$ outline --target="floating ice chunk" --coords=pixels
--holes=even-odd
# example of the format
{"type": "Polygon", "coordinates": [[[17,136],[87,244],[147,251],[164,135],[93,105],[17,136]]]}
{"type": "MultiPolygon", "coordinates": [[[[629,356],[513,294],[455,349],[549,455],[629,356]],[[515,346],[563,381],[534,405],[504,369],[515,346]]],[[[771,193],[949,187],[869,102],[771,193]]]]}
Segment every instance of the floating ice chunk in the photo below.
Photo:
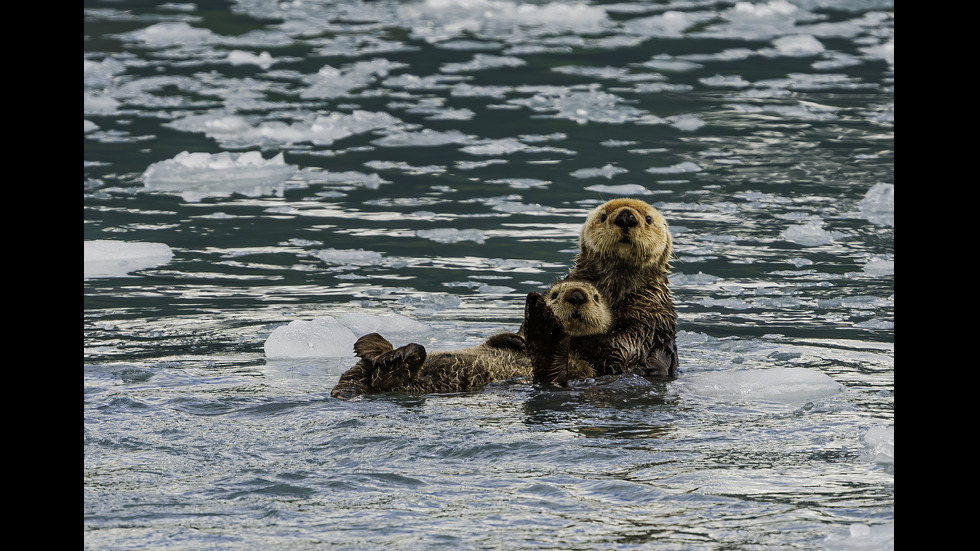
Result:
{"type": "Polygon", "coordinates": [[[439,69],[443,72],[452,73],[466,72],[507,67],[516,67],[526,65],[526,62],[522,59],[509,56],[497,56],[477,53],[471,61],[462,63],[446,63],[439,69]]]}
{"type": "Polygon", "coordinates": [[[400,304],[410,306],[423,311],[435,311],[458,308],[462,304],[462,300],[458,296],[449,294],[437,294],[427,293],[416,295],[408,295],[396,300],[400,304]]]}
{"type": "Polygon", "coordinates": [[[466,146],[460,149],[464,152],[475,155],[499,155],[528,150],[531,147],[513,138],[502,138],[504,139],[492,140],[486,143],[466,146]]]}
{"type": "Polygon", "coordinates": [[[623,184],[619,185],[594,185],[584,188],[587,190],[599,193],[606,193],[618,195],[650,195],[653,193],[639,184],[623,184]]]}
{"type": "Polygon", "coordinates": [[[487,180],[486,183],[497,184],[504,184],[515,189],[522,189],[543,188],[549,186],[551,182],[547,180],[528,178],[506,178],[502,179],[487,180]]]}
{"type": "Polygon", "coordinates": [[[839,232],[833,232],[823,229],[823,220],[814,220],[805,223],[792,226],[781,232],[780,237],[786,240],[805,246],[815,246],[827,244],[833,241],[835,237],[840,235],[839,232]]]}
{"type": "Polygon", "coordinates": [[[167,264],[173,257],[173,253],[169,246],[162,243],[107,240],[84,241],[83,262],[84,278],[113,277],[125,276],[131,272],[167,264]]]}
{"type": "Polygon", "coordinates": [[[378,332],[395,344],[404,340],[416,340],[432,332],[428,326],[410,318],[399,315],[379,315],[367,313],[348,313],[335,318],[328,316],[315,318],[311,320],[295,320],[286,325],[275,328],[267,339],[264,345],[266,359],[300,359],[346,357],[353,356],[353,344],[359,337],[372,332],[378,332]]]}
{"type": "Polygon", "coordinates": [[[408,66],[405,64],[381,58],[368,61],[359,61],[340,70],[328,65],[322,68],[308,79],[310,86],[300,92],[300,96],[305,99],[329,99],[346,95],[355,89],[364,88],[372,84],[380,78],[387,77],[390,70],[408,66]]]}
{"type": "Polygon", "coordinates": [[[894,521],[890,523],[869,525],[861,523],[851,524],[843,529],[843,533],[831,534],[825,538],[823,549],[838,551],[889,551],[894,549],[895,529],[894,521]]]}
{"type": "Polygon", "coordinates": [[[203,45],[219,41],[220,37],[209,30],[192,27],[186,22],[157,23],[148,27],[117,35],[120,39],[137,42],[141,42],[148,47],[159,48],[178,46],[182,47],[203,45]]]}
{"type": "Polygon", "coordinates": [[[825,50],[824,45],[811,35],[801,34],[796,35],[782,36],[772,41],[779,55],[798,57],[816,55],[821,53],[825,50]]]}
{"type": "Polygon", "coordinates": [[[403,131],[395,132],[371,142],[373,144],[386,147],[419,146],[437,146],[460,143],[465,143],[473,138],[457,130],[450,130],[442,132],[429,129],[424,129],[418,132],[411,132],[403,131]]]}
{"type": "Polygon", "coordinates": [[[684,374],[680,388],[693,394],[735,401],[752,400],[781,402],[795,406],[822,399],[841,392],[843,387],[827,375],[813,370],[802,368],[767,368],[761,369],[684,374]]]}
{"type": "Polygon", "coordinates": [[[628,170],[623,168],[618,167],[608,164],[600,168],[580,169],[572,172],[571,176],[578,178],[583,178],[604,177],[611,180],[615,175],[628,172],[628,170]]]}
{"type": "Polygon", "coordinates": [[[865,447],[865,457],[876,463],[894,464],[894,426],[888,426],[876,425],[869,428],[862,438],[865,447]]]}
{"type": "Polygon", "coordinates": [[[720,280],[720,278],[716,276],[704,273],[700,271],[696,274],[686,274],[678,272],[672,273],[670,276],[670,283],[674,285],[708,285],[713,284],[720,280]]]}
{"type": "Polygon", "coordinates": [[[861,48],[859,50],[869,57],[873,58],[882,59],[890,65],[894,66],[894,41],[893,39],[877,45],[861,48]]]}
{"type": "Polygon", "coordinates": [[[643,18],[638,18],[626,21],[623,25],[623,30],[629,33],[646,36],[665,37],[678,37],[683,36],[684,31],[696,23],[712,16],[707,12],[700,14],[669,10],[661,14],[643,18]]]}
{"type": "Polygon", "coordinates": [[[701,118],[696,115],[690,114],[686,114],[666,118],[669,125],[684,131],[693,131],[703,127],[706,123],[701,118]]]}
{"type": "Polygon", "coordinates": [[[662,167],[651,167],[646,169],[646,172],[654,174],[676,174],[701,171],[702,169],[698,164],[691,161],[683,161],[673,165],[662,167]]]}
{"type": "Polygon", "coordinates": [[[581,33],[599,32],[609,25],[609,20],[603,8],[582,3],[551,2],[540,4],[507,0],[426,0],[422,2],[412,2],[399,5],[398,12],[399,19],[413,26],[413,33],[423,36],[432,36],[436,42],[465,33],[488,34],[501,33],[503,38],[511,36],[517,26],[532,34],[559,34],[563,31],[573,31],[581,33]]]}
{"type": "Polygon", "coordinates": [[[330,248],[318,251],[315,254],[319,259],[329,264],[357,266],[370,266],[382,264],[383,256],[379,253],[362,249],[338,249],[330,248]]]}
{"type": "Polygon", "coordinates": [[[894,184],[881,183],[877,183],[869,190],[861,201],[859,205],[862,217],[877,225],[890,226],[894,226],[894,184]]]}
{"type": "Polygon", "coordinates": [[[665,54],[658,54],[648,61],[641,64],[642,66],[661,71],[675,71],[680,72],[694,70],[702,67],[701,64],[691,61],[672,57],[665,54]]]}
{"type": "Polygon", "coordinates": [[[877,257],[877,256],[870,259],[863,268],[863,272],[870,275],[881,276],[894,275],[894,260],[890,257],[877,257]]]}
{"type": "Polygon", "coordinates": [[[216,154],[183,151],[171,159],[151,164],[143,173],[142,180],[147,190],[179,193],[186,201],[197,201],[210,196],[226,197],[236,193],[251,197],[270,195],[283,196],[284,182],[297,171],[296,165],[286,165],[282,152],[266,161],[257,150],[236,154],[224,152],[216,154]]]}
{"type": "Polygon", "coordinates": [[[84,96],[83,105],[83,110],[85,114],[110,115],[115,113],[119,105],[119,101],[109,96],[85,92],[84,96]]]}
{"type": "Polygon", "coordinates": [[[725,76],[717,74],[711,77],[702,77],[697,80],[707,86],[729,87],[736,88],[744,88],[752,85],[751,83],[738,75],[731,75],[725,76]]]}
{"type": "Polygon", "coordinates": [[[321,317],[309,321],[295,320],[286,325],[275,328],[265,342],[264,349],[266,359],[315,358],[323,358],[347,356],[353,355],[353,345],[357,337],[348,327],[332,317],[321,317]]]}
{"type": "Polygon", "coordinates": [[[227,57],[228,62],[234,65],[244,65],[251,64],[259,66],[263,69],[267,69],[272,66],[275,62],[269,53],[264,51],[257,55],[249,52],[238,50],[232,50],[227,57]]]}
{"type": "Polygon", "coordinates": [[[485,241],[485,234],[479,230],[473,229],[462,230],[455,228],[437,228],[426,230],[416,230],[416,236],[441,243],[456,243],[462,241],[472,241],[482,245],[485,241]]]}
{"type": "Polygon", "coordinates": [[[429,326],[414,319],[399,314],[381,315],[369,313],[348,313],[338,316],[337,319],[351,330],[355,335],[360,336],[374,332],[382,333],[386,338],[395,339],[392,343],[405,339],[417,338],[427,334],[432,330],[429,326]]]}

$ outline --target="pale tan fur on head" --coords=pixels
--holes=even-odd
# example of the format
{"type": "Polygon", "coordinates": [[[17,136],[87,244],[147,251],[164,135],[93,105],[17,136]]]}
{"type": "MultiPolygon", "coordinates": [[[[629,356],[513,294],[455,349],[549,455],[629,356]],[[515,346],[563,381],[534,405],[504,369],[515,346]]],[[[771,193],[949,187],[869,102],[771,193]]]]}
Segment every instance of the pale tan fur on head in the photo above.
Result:
{"type": "Polygon", "coordinates": [[[666,219],[653,207],[641,200],[628,198],[612,199],[593,210],[588,216],[580,236],[580,246],[581,254],[596,258],[617,259],[637,266],[653,267],[666,272],[669,268],[668,262],[672,252],[672,242],[666,219]]]}
{"type": "Polygon", "coordinates": [[[565,280],[554,284],[544,295],[545,300],[569,335],[575,337],[601,334],[607,332],[613,323],[613,317],[607,304],[597,289],[587,281],[577,280],[565,280]]]}

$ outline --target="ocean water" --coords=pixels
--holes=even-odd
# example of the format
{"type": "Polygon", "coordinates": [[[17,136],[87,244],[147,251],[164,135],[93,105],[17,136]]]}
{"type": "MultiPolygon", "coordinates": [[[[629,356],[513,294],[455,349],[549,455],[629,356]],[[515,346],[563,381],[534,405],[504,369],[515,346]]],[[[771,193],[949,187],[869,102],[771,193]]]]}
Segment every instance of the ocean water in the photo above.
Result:
{"type": "Polygon", "coordinates": [[[890,549],[894,547],[894,5],[884,0],[648,1],[415,0],[138,2],[84,1],[84,546],[88,549],[890,549]],[[584,215],[604,200],[638,197],[657,207],[670,223],[675,249],[671,282],[678,310],[679,377],[667,383],[627,377],[581,382],[566,390],[545,390],[520,381],[499,382],[475,393],[365,396],[346,403],[329,397],[334,383],[354,362],[351,345],[359,335],[378,330],[397,345],[416,341],[433,350],[464,347],[520,325],[524,296],[563,276],[571,265],[584,215]]]}

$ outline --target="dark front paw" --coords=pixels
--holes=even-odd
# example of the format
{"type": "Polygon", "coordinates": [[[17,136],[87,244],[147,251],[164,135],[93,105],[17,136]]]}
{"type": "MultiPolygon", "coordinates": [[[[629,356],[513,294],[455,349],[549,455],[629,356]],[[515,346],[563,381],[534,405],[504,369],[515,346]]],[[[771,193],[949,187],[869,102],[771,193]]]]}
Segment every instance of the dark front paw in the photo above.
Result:
{"type": "Polygon", "coordinates": [[[563,337],[564,329],[561,323],[554,314],[541,295],[535,292],[530,292],[526,300],[524,326],[525,338],[529,346],[533,343],[541,345],[555,341],[563,337]]]}

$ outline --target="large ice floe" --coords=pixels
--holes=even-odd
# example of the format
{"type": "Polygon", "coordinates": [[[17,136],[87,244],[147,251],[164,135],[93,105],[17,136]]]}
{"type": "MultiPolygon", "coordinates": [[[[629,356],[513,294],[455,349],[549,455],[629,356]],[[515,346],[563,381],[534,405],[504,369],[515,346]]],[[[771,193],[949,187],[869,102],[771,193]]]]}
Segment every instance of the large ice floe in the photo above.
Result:
{"type": "Polygon", "coordinates": [[[675,384],[680,391],[727,401],[762,401],[777,402],[798,406],[842,392],[844,387],[828,376],[815,370],[802,368],[775,367],[771,368],[695,373],[686,373],[675,384]]]}
{"type": "Polygon", "coordinates": [[[267,359],[274,360],[303,359],[323,359],[345,357],[353,357],[353,344],[359,337],[372,332],[379,332],[393,342],[416,340],[430,333],[431,329],[425,324],[413,319],[399,314],[383,315],[364,313],[347,313],[336,317],[328,316],[318,317],[311,320],[296,320],[274,329],[264,344],[264,352],[267,359]]]}
{"type": "Polygon", "coordinates": [[[151,164],[143,173],[142,178],[145,188],[149,191],[159,191],[179,194],[186,201],[195,202],[207,197],[225,197],[237,194],[252,197],[267,195],[282,196],[286,180],[298,170],[298,166],[285,164],[282,152],[266,161],[259,152],[253,151],[237,154],[224,152],[216,154],[183,151],[171,159],[151,164]]]}
{"type": "Polygon", "coordinates": [[[120,241],[114,240],[93,240],[84,242],[83,261],[84,278],[115,277],[125,276],[135,271],[155,267],[166,264],[173,258],[173,253],[168,245],[161,243],[120,241]]]}

